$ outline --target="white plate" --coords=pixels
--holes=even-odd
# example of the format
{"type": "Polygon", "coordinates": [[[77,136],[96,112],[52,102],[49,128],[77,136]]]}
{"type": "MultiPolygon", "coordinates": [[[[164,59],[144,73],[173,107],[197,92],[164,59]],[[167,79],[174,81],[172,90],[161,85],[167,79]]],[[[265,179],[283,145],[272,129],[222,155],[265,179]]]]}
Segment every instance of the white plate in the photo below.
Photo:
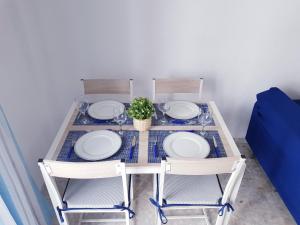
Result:
{"type": "Polygon", "coordinates": [[[106,130],[100,130],[98,131],[94,131],[86,134],[80,137],[77,141],[74,147],[74,150],[77,155],[81,158],[87,160],[91,160],[91,161],[104,159],[109,157],[116,153],[120,148],[122,143],[121,138],[119,135],[114,132],[106,130]]]}
{"type": "Polygon", "coordinates": [[[166,105],[170,107],[170,109],[166,114],[171,117],[177,119],[191,119],[197,116],[200,112],[200,108],[195,104],[191,102],[183,101],[171,101],[166,103],[166,105]]]}
{"type": "Polygon", "coordinates": [[[197,134],[189,132],[178,132],[171,134],[164,139],[163,144],[163,148],[169,157],[176,158],[198,159],[206,158],[209,154],[210,150],[210,147],[208,143],[204,138],[197,134]]]}
{"type": "Polygon", "coordinates": [[[116,101],[109,100],[107,101],[102,101],[95,103],[90,106],[88,110],[88,114],[92,117],[96,119],[105,120],[113,119],[114,115],[114,108],[120,108],[120,112],[123,112],[125,108],[124,104],[121,103],[116,101]]]}

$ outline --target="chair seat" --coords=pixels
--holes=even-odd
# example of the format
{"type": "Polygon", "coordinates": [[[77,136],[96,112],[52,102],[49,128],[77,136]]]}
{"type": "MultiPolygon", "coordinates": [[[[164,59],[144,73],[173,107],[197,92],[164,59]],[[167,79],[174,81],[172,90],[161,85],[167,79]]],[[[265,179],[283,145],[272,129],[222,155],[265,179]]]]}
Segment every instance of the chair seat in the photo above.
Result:
{"type": "Polygon", "coordinates": [[[166,175],[165,179],[164,194],[164,198],[167,202],[169,204],[217,204],[219,199],[222,197],[222,192],[217,179],[216,175],[195,176],[189,175],[166,175]]]}
{"type": "Polygon", "coordinates": [[[86,180],[76,179],[71,179],[65,193],[64,197],[64,201],[66,201],[69,208],[113,208],[114,205],[120,205],[124,200],[122,185],[122,177],[114,177],[112,178],[106,178],[86,180]]]}

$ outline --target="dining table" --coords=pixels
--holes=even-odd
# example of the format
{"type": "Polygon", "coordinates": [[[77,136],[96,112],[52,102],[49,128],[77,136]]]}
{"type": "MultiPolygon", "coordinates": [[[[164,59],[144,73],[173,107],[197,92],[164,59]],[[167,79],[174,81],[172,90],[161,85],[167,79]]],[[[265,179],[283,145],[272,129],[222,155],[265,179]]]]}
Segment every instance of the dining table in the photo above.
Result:
{"type": "MultiPolygon", "coordinates": [[[[122,127],[123,132],[122,139],[122,145],[119,151],[105,160],[111,160],[122,159],[126,162],[126,174],[155,174],[160,172],[160,162],[162,158],[168,156],[163,149],[163,142],[166,137],[174,132],[185,131],[200,134],[202,127],[197,121],[197,119],[187,122],[183,120],[178,121],[168,117],[168,122],[164,124],[159,123],[162,115],[157,109],[157,105],[154,104],[156,111],[155,115],[152,119],[152,125],[149,130],[139,132],[133,127],[132,119],[128,119],[122,127]],[[137,144],[133,150],[130,148],[133,137],[136,137],[137,144]],[[152,151],[158,151],[157,153],[152,151]]],[[[77,139],[88,132],[102,130],[108,130],[118,132],[121,127],[112,120],[101,121],[89,117],[87,122],[82,123],[80,117],[82,116],[79,111],[79,102],[74,101],[64,119],[50,147],[45,159],[52,160],[74,162],[82,162],[87,161],[78,157],[72,149],[77,139]]],[[[211,123],[204,127],[207,134],[205,138],[209,143],[211,151],[206,158],[213,158],[220,161],[220,169],[226,161],[236,160],[242,157],[234,140],[215,102],[212,101],[197,103],[199,108],[211,111],[212,119],[211,123]],[[214,143],[217,143],[218,149],[215,148],[214,143]]],[[[130,104],[124,103],[125,107],[128,108],[130,104]]]]}

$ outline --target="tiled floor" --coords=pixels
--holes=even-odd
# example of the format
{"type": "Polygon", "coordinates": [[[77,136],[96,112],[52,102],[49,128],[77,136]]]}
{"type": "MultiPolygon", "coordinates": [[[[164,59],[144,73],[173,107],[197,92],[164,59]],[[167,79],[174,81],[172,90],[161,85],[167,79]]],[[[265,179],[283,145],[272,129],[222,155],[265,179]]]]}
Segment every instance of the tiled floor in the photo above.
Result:
{"type": "MultiPolygon", "coordinates": [[[[237,200],[234,206],[235,210],[232,216],[229,224],[234,225],[294,225],[296,224],[284,204],[259,165],[252,155],[248,145],[243,139],[238,139],[236,141],[242,154],[245,154],[247,158],[247,166],[245,174],[238,196],[237,200]]],[[[154,210],[148,199],[152,194],[152,176],[148,175],[140,175],[135,177],[135,204],[134,209],[137,215],[132,224],[139,225],[150,225],[155,224],[154,215],[154,210]]],[[[205,224],[195,220],[186,220],[182,221],[174,220],[168,222],[168,225],[184,225],[205,224]]],[[[216,213],[215,209],[209,212],[211,223],[214,224],[216,213]]],[[[223,187],[225,183],[226,185],[227,177],[223,175],[221,180],[223,187]]],[[[71,220],[71,224],[78,224],[74,216],[71,220]]],[[[58,225],[56,217],[53,224],[58,225]]]]}

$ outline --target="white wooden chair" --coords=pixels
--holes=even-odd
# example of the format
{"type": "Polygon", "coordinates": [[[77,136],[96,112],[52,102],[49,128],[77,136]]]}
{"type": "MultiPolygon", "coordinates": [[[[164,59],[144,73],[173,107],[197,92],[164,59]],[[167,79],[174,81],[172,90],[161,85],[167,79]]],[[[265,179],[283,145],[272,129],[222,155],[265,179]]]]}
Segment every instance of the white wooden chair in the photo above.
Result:
{"type": "Polygon", "coordinates": [[[39,160],[38,164],[40,168],[48,191],[57,217],[61,225],[70,225],[66,214],[71,213],[81,213],[79,224],[91,222],[126,222],[126,225],[129,225],[129,219],[135,216],[134,212],[130,208],[130,202],[132,199],[132,192],[131,177],[127,178],[125,171],[125,162],[116,160],[115,161],[95,162],[68,162],[45,160],[39,160]],[[125,214],[125,218],[113,219],[82,219],[84,213],[101,213],[110,212],[117,212],[125,214]],[[69,178],[65,190],[61,196],[55,181],[54,177],[65,178],[69,178]]]}
{"type": "Polygon", "coordinates": [[[204,82],[203,78],[197,79],[156,79],[154,78],[152,82],[152,98],[153,102],[157,102],[158,100],[158,95],[182,94],[197,94],[196,101],[200,101],[202,97],[203,88],[203,84],[204,82]]]}
{"type": "Polygon", "coordinates": [[[226,158],[210,159],[206,159],[194,161],[188,161],[172,159],[170,158],[162,160],[160,175],[157,175],[155,189],[156,200],[150,198],[151,203],[157,208],[157,224],[167,223],[168,219],[204,219],[208,225],[210,223],[205,209],[210,208],[216,208],[220,210],[217,218],[216,225],[224,225],[228,223],[231,212],[234,210],[233,207],[246,166],[245,159],[241,159],[234,157],[230,159],[226,158]],[[202,209],[202,215],[167,216],[165,215],[165,211],[174,209],[202,209]],[[222,173],[232,173],[223,193],[223,191],[217,174],[221,174],[222,173]]]}
{"type": "Polygon", "coordinates": [[[115,95],[124,95],[128,96],[130,101],[133,99],[133,79],[80,79],[83,83],[84,94],[87,95],[108,95],[106,94],[115,95]]]}

